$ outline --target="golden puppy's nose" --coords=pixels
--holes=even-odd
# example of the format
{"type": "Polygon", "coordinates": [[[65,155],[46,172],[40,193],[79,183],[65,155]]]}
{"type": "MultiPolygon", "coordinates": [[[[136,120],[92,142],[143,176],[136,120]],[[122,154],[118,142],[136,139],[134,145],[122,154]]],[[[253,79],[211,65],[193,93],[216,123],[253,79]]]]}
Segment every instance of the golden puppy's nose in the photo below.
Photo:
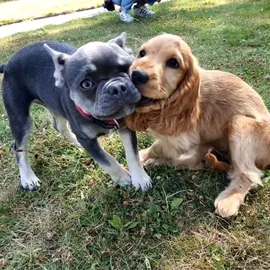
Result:
{"type": "Polygon", "coordinates": [[[145,84],[149,81],[149,76],[144,72],[139,69],[136,69],[132,71],[131,78],[134,85],[137,86],[145,84]]]}

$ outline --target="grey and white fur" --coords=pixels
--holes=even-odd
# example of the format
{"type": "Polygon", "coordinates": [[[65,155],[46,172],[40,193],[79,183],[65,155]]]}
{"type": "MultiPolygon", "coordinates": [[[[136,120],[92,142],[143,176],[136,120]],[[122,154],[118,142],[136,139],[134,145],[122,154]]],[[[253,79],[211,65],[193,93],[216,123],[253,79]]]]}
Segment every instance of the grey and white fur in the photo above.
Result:
{"type": "Polygon", "coordinates": [[[151,186],[151,180],[140,163],[138,155],[136,134],[121,125],[121,119],[134,111],[136,102],[142,97],[128,76],[128,70],[133,60],[130,49],[125,47],[126,36],[123,32],[120,36],[106,43],[100,42],[91,42],[77,49],[69,44],[48,41],[38,43],[25,47],[15,54],[6,65],[0,65],[0,73],[4,73],[2,89],[3,99],[12,132],[15,142],[13,147],[20,174],[20,183],[23,189],[34,190],[40,187],[40,181],[30,166],[27,155],[27,145],[31,126],[30,107],[33,102],[37,102],[47,108],[53,118],[54,127],[70,142],[76,145],[81,145],[89,154],[112,178],[116,184],[121,186],[132,185],[138,189],[145,190],[151,186]],[[125,148],[129,170],[125,170],[117,161],[100,146],[97,138],[112,131],[112,127],[106,124],[109,119],[118,119],[120,123],[119,132],[125,148]],[[68,122],[72,131],[67,127],[68,122]],[[87,119],[91,114],[92,118],[87,119]]]}

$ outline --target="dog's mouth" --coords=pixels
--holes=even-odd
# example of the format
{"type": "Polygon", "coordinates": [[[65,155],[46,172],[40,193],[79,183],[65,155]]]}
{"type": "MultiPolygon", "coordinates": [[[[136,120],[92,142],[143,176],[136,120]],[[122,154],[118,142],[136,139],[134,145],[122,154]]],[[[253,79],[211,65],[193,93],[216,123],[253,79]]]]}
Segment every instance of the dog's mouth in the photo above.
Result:
{"type": "Polygon", "coordinates": [[[113,119],[117,119],[118,112],[121,112],[119,111],[115,113],[107,116],[99,116],[93,115],[94,118],[95,116],[95,118],[103,121],[107,121],[113,119]]]}
{"type": "Polygon", "coordinates": [[[144,96],[143,97],[142,95],[140,100],[136,105],[136,107],[145,107],[151,105],[153,105],[155,103],[160,102],[160,99],[155,99],[144,96]]]}
{"type": "Polygon", "coordinates": [[[135,108],[135,104],[131,105],[133,106],[126,106],[118,110],[111,114],[107,115],[93,115],[94,117],[103,121],[108,120],[114,119],[118,120],[121,119],[126,116],[129,115],[134,112],[135,108]]]}
{"type": "Polygon", "coordinates": [[[79,112],[82,116],[88,120],[92,120],[95,124],[99,125],[106,129],[118,128],[120,127],[119,122],[119,121],[114,118],[117,118],[112,115],[104,118],[100,117],[95,117],[97,116],[93,115],[87,113],[81,108],[77,105],[75,104],[76,107],[79,112]]]}
{"type": "Polygon", "coordinates": [[[86,119],[90,120],[94,118],[103,121],[117,120],[121,119],[127,115],[131,114],[135,109],[135,103],[131,106],[125,106],[113,112],[109,113],[105,115],[99,115],[94,113],[90,114],[88,113],[79,106],[76,103],[75,106],[76,108],[82,116],[86,119]]]}

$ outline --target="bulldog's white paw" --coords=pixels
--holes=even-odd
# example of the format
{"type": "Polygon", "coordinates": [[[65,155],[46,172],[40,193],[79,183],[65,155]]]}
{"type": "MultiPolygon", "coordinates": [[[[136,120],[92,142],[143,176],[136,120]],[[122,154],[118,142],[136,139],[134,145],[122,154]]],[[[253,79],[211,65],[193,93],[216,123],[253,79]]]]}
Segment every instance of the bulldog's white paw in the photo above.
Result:
{"type": "Polygon", "coordinates": [[[145,191],[149,190],[152,186],[152,181],[151,179],[144,170],[141,170],[141,172],[137,172],[131,176],[132,184],[137,190],[145,191]]]}
{"type": "Polygon", "coordinates": [[[114,176],[112,176],[114,183],[117,186],[124,187],[131,186],[132,183],[131,178],[131,177],[128,171],[123,168],[119,173],[118,175],[114,176]]]}
{"type": "Polygon", "coordinates": [[[33,172],[29,172],[28,174],[21,177],[20,184],[22,188],[22,189],[32,191],[39,189],[40,185],[40,181],[33,172]]]}

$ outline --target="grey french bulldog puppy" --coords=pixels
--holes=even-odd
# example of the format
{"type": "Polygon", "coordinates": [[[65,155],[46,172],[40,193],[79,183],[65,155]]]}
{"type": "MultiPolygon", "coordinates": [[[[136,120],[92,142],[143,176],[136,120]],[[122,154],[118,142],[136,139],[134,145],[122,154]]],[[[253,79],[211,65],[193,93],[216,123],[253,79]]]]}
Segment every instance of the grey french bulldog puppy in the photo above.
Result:
{"type": "Polygon", "coordinates": [[[15,142],[13,147],[20,173],[20,183],[23,189],[34,190],[40,187],[40,182],[30,166],[27,155],[27,144],[31,126],[30,107],[33,102],[40,104],[47,108],[52,116],[54,127],[71,143],[82,146],[89,154],[112,178],[116,185],[124,186],[133,184],[137,189],[145,190],[151,187],[151,180],[144,170],[139,161],[136,134],[126,128],[123,123],[123,118],[134,111],[136,102],[140,100],[141,96],[128,75],[128,70],[133,60],[131,50],[125,47],[126,34],[122,32],[120,36],[106,43],[100,42],[91,42],[79,48],[74,47],[68,44],[48,41],[38,43],[25,47],[15,54],[6,65],[0,65],[0,73],[4,73],[2,89],[3,99],[12,132],[15,142]],[[101,147],[98,141],[98,137],[109,133],[119,127],[119,132],[125,148],[129,170],[125,170],[118,162],[101,147]],[[67,127],[68,122],[72,130],[67,127]]]}

